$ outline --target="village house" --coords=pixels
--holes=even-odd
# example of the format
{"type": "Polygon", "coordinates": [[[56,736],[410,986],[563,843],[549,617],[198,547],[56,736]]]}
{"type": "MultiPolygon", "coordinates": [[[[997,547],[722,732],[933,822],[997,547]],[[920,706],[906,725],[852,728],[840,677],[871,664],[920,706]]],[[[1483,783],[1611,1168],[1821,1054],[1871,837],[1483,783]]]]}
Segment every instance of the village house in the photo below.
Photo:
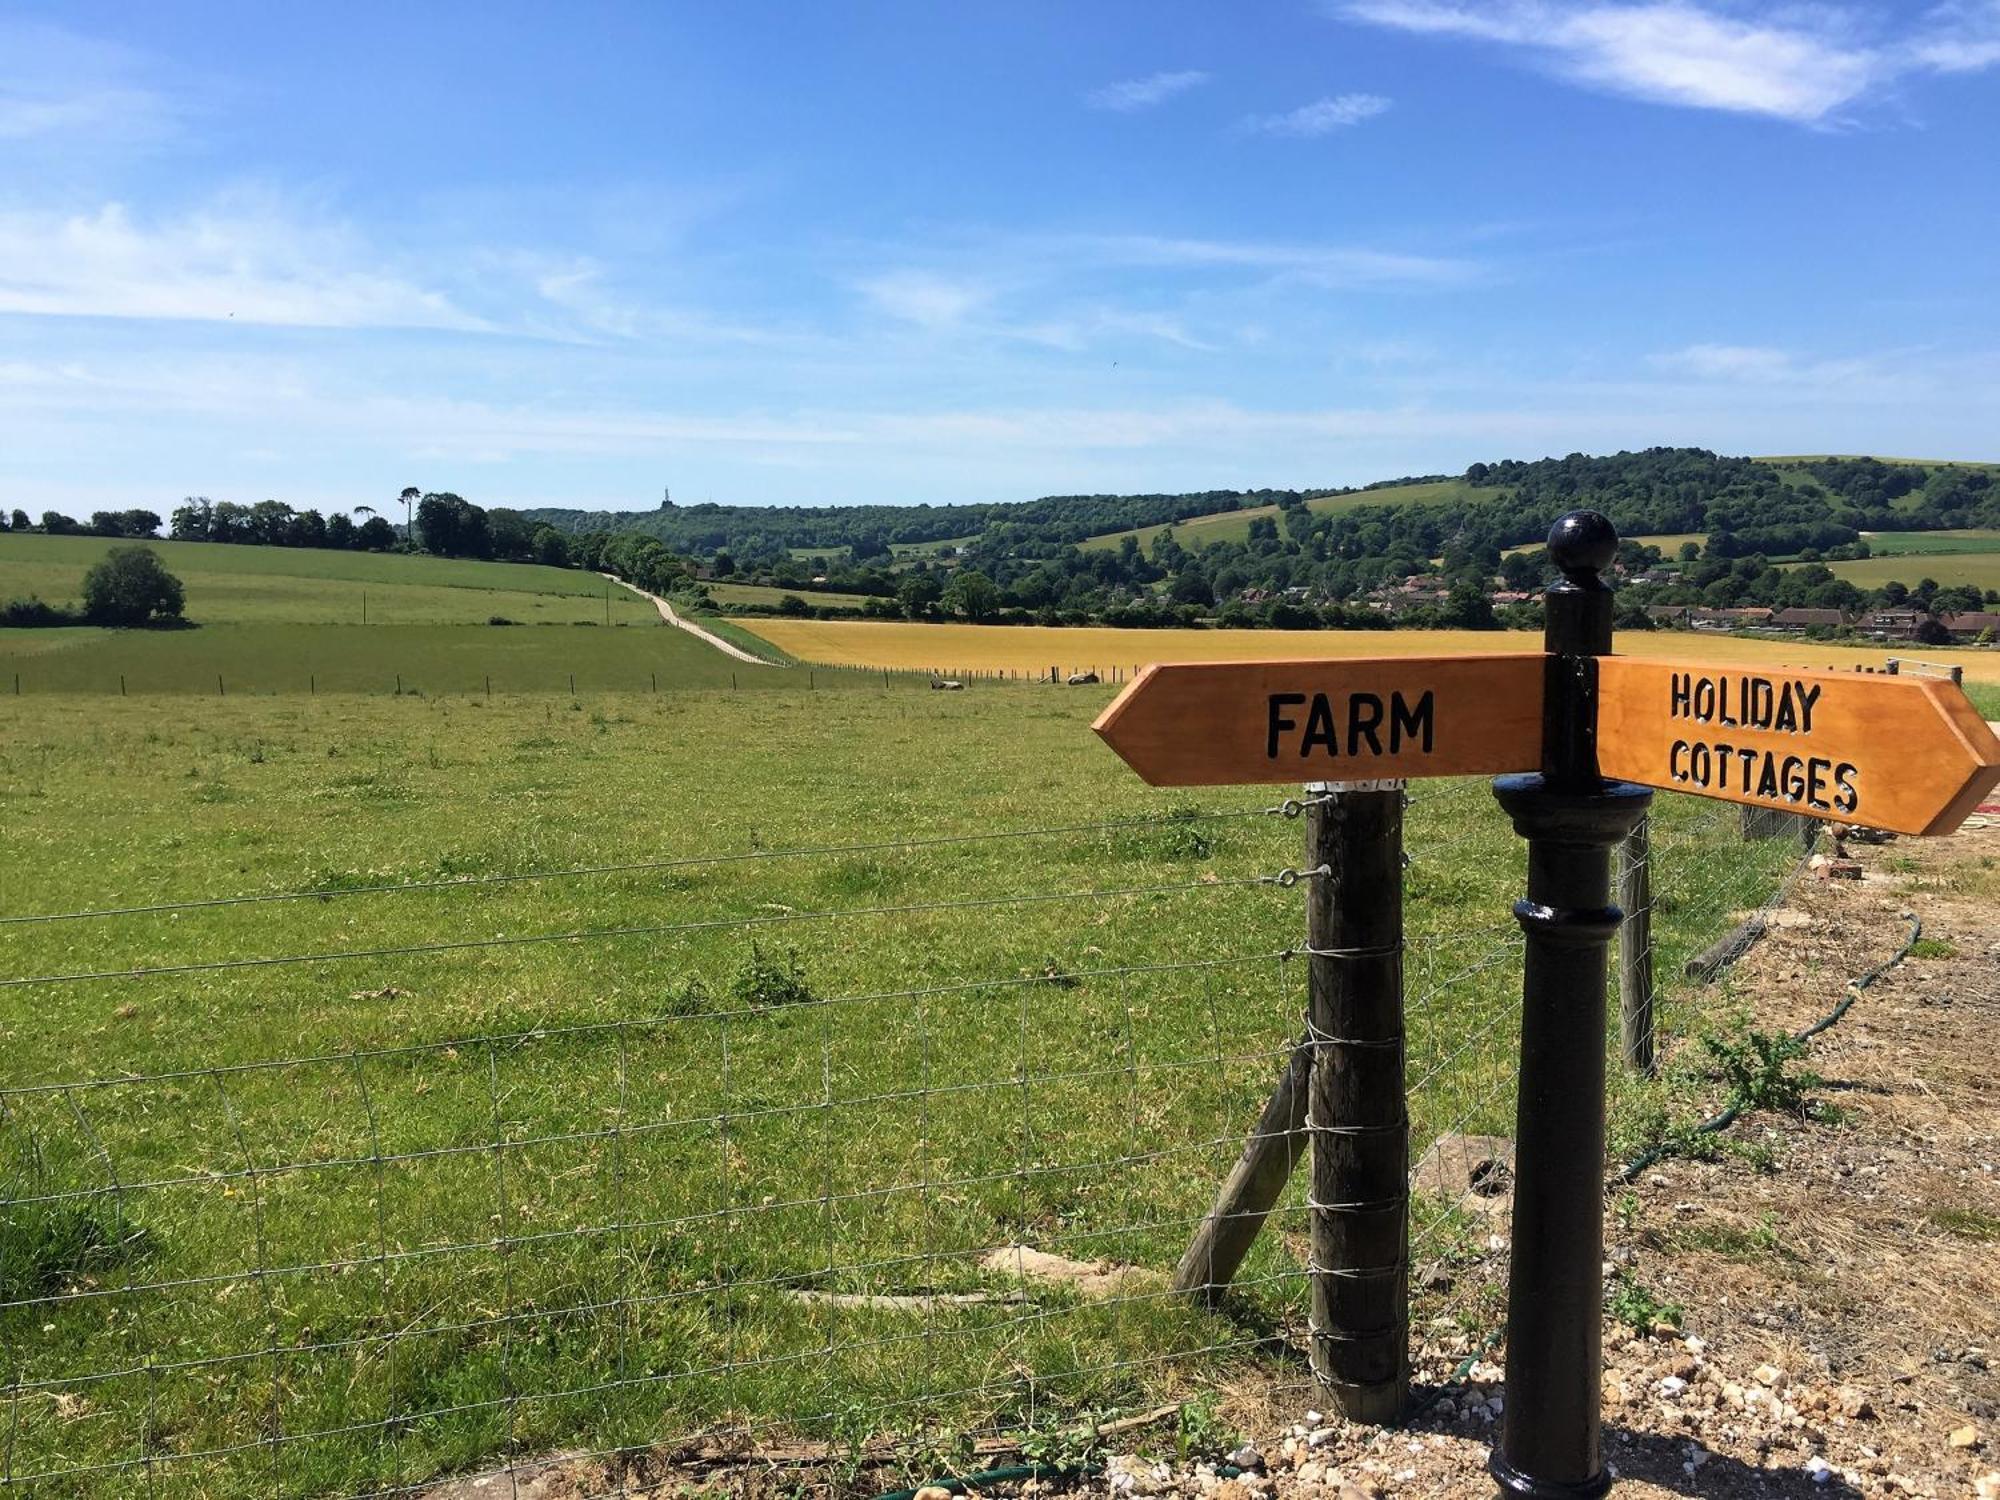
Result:
{"type": "Polygon", "coordinates": [[[1990,631],[1994,639],[2000,639],[2000,612],[1990,611],[1962,611],[1940,615],[1940,621],[1955,640],[1975,640],[1990,631]]]}
{"type": "Polygon", "coordinates": [[[1913,609],[1881,609],[1866,614],[1861,628],[1873,636],[1883,639],[1910,639],[1914,637],[1917,627],[1927,616],[1924,611],[1913,609]]]}
{"type": "Polygon", "coordinates": [[[1775,627],[1791,630],[1801,630],[1819,627],[1838,629],[1849,623],[1844,612],[1838,608],[1793,607],[1778,610],[1772,616],[1770,622],[1775,627]]]}
{"type": "Polygon", "coordinates": [[[1687,628],[1692,611],[1689,605],[1650,605],[1645,608],[1646,616],[1660,626],[1672,628],[1687,628]]]}
{"type": "Polygon", "coordinates": [[[1769,625],[1773,611],[1765,607],[1730,607],[1718,609],[1696,608],[1691,613],[1690,622],[1695,629],[1718,630],[1741,629],[1769,625]]]}

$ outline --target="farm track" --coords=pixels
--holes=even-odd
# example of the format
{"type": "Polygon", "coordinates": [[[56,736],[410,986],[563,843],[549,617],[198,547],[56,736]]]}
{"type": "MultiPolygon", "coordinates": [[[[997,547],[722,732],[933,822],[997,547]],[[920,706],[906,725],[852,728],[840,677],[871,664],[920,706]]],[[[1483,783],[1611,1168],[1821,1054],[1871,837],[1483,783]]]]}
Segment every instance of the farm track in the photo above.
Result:
{"type": "Polygon", "coordinates": [[[608,574],[604,576],[630,591],[653,602],[665,623],[687,632],[734,659],[758,666],[781,666],[750,653],[677,613],[666,599],[608,574]]]}

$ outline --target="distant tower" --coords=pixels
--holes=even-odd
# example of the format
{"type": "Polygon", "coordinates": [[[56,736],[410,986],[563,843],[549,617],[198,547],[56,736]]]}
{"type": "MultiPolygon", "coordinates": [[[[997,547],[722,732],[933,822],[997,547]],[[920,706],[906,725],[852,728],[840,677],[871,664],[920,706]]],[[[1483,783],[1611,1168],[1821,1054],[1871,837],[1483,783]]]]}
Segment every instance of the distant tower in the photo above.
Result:
{"type": "Polygon", "coordinates": [[[666,510],[673,508],[670,496],[670,488],[663,486],[663,497],[661,509],[666,510]]]}

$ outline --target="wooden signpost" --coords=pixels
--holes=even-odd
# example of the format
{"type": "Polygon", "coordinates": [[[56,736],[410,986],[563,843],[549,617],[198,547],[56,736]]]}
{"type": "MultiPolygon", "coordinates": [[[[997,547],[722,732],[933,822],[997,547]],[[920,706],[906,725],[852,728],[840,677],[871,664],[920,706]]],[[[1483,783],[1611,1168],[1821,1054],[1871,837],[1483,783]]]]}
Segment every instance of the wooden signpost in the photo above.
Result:
{"type": "Polygon", "coordinates": [[[1526,654],[1160,665],[1146,667],[1092,726],[1147,782],[1163,786],[1243,784],[1330,779],[1346,781],[1504,773],[1536,769],[1541,759],[1543,670],[1541,658],[1526,654]]]}
{"type": "Polygon", "coordinates": [[[1158,786],[1311,782],[1313,897],[1305,1070],[1295,1061],[1175,1280],[1181,1290],[1216,1296],[1278,1195],[1299,1131],[1311,1140],[1312,1364],[1347,1416],[1393,1421],[1402,1400],[1407,1243],[1390,1221],[1406,1212],[1406,1127],[1402,1107],[1400,932],[1371,893],[1396,886],[1397,859],[1383,857],[1400,826],[1400,790],[1341,790],[1355,783],[1484,773],[1528,848],[1527,896],[1514,907],[1525,941],[1503,1434],[1489,1465],[1504,1496],[1584,1500],[1610,1487],[1600,1450],[1606,948],[1623,918],[1611,895],[1611,851],[1643,820],[1655,787],[1910,834],[1951,833],[2000,779],[2000,742],[1954,683],[1901,677],[1612,657],[1612,594],[1600,575],[1616,555],[1617,535],[1603,515],[1575,511],[1550,530],[1549,556],[1565,576],[1548,590],[1542,654],[1161,665],[1140,672],[1093,727],[1140,776],[1158,786]]]}
{"type": "Polygon", "coordinates": [[[2000,742],[1956,684],[1935,679],[1606,657],[1599,662],[1598,754],[1603,775],[1615,779],[1912,835],[1949,834],[1975,809],[2000,772],[2000,742]]]}

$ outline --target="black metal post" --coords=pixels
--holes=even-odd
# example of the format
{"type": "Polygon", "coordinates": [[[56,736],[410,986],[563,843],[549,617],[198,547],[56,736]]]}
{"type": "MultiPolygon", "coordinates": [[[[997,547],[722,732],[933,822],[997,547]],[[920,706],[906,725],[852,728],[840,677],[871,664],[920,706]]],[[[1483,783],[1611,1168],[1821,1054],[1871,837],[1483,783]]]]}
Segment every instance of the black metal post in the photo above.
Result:
{"type": "Polygon", "coordinates": [[[1549,555],[1565,577],[1546,593],[1544,747],[1541,773],[1496,778],[1494,793],[1528,844],[1527,896],[1514,907],[1526,938],[1503,1432],[1489,1465],[1503,1495],[1542,1500],[1581,1500],[1609,1490],[1600,1450],[1600,1420],[1607,949],[1622,916],[1611,900],[1611,851],[1649,809],[1649,789],[1601,779],[1596,756],[1597,658],[1611,651],[1612,594],[1600,575],[1616,555],[1617,534],[1606,517],[1586,510],[1561,517],[1549,533],[1549,555]]]}

